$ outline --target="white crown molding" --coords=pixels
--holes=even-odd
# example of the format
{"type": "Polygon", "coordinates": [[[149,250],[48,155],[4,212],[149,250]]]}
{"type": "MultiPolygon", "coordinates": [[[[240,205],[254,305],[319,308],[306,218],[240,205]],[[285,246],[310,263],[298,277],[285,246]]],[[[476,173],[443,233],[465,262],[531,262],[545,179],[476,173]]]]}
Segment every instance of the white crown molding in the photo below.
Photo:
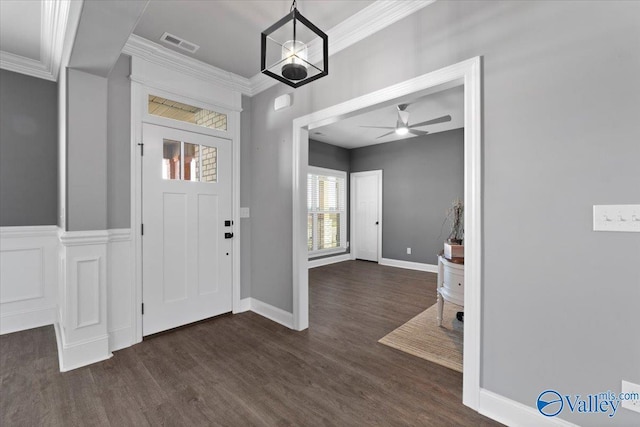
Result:
{"type": "MultiPolygon", "coordinates": [[[[329,56],[335,54],[404,18],[433,3],[438,0],[412,0],[398,1],[378,0],[327,31],[329,43],[329,56]]],[[[261,73],[250,78],[252,92],[252,96],[257,94],[279,83],[279,82],[261,73]]],[[[310,59],[314,62],[320,59],[319,52],[310,59]]]]}
{"type": "Polygon", "coordinates": [[[133,34],[129,38],[123,50],[123,53],[144,59],[152,63],[172,69],[188,75],[226,87],[246,95],[251,95],[251,89],[249,80],[236,74],[232,73],[179,53],[173,51],[158,44],[133,34]]]}
{"type": "Polygon", "coordinates": [[[61,63],[64,41],[68,22],[70,6],[70,0],[60,0],[56,1],[42,0],[42,7],[41,36],[41,61],[44,65],[51,73],[54,81],[57,81],[61,63]]]}
{"type": "Polygon", "coordinates": [[[0,51],[0,68],[34,77],[52,81],[55,81],[52,73],[42,62],[3,51],[0,51]]]}
{"type": "MultiPolygon", "coordinates": [[[[123,53],[133,56],[137,56],[155,64],[167,67],[197,78],[212,81],[223,86],[240,92],[245,95],[253,96],[277,84],[277,81],[261,73],[255,75],[249,79],[221,69],[190,57],[173,51],[158,44],[132,34],[125,46],[123,53]]],[[[334,54],[352,45],[409,15],[435,2],[437,0],[415,0],[397,1],[379,0],[327,31],[329,39],[329,55],[334,54]]]]}
{"type": "Polygon", "coordinates": [[[329,32],[329,54],[334,54],[350,46],[363,39],[435,2],[437,0],[405,0],[403,1],[377,1],[351,17],[333,27],[329,32]]]}
{"type": "Polygon", "coordinates": [[[40,61],[13,54],[9,52],[0,51],[0,68],[34,77],[57,82],[61,61],[65,34],[67,26],[70,7],[70,0],[41,0],[41,7],[40,61]]]}

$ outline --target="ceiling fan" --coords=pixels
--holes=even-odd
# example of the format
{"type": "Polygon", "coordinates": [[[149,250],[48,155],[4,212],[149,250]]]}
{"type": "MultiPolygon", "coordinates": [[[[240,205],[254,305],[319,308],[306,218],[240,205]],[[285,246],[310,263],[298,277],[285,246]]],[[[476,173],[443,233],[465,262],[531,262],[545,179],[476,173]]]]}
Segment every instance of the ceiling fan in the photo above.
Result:
{"type": "Polygon", "coordinates": [[[396,127],[374,126],[359,126],[364,128],[391,129],[391,131],[375,138],[379,139],[395,133],[401,136],[408,134],[419,136],[427,135],[430,132],[421,130],[414,128],[435,124],[451,121],[451,116],[447,115],[426,121],[409,125],[409,116],[410,114],[406,109],[410,104],[400,104],[396,106],[398,114],[396,127]]]}

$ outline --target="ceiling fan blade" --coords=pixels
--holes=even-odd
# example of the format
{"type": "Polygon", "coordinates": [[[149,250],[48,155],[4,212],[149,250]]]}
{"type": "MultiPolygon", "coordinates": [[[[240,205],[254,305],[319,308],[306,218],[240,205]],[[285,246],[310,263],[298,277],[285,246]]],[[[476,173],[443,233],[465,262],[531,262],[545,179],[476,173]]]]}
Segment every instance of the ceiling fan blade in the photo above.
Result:
{"type": "Polygon", "coordinates": [[[410,128],[411,127],[417,127],[435,124],[452,121],[451,120],[451,116],[450,115],[446,115],[441,117],[426,121],[414,124],[411,124],[410,128]]]}
{"type": "Polygon", "coordinates": [[[395,129],[394,127],[376,126],[360,126],[359,127],[363,128],[367,128],[384,129],[395,129]]]}
{"type": "Polygon", "coordinates": [[[423,131],[415,129],[409,129],[409,133],[418,136],[423,136],[429,134],[429,132],[427,131],[423,131]]]}
{"type": "Polygon", "coordinates": [[[395,133],[395,130],[392,131],[387,133],[386,133],[377,137],[376,139],[379,139],[385,137],[394,133],[395,133]]]}

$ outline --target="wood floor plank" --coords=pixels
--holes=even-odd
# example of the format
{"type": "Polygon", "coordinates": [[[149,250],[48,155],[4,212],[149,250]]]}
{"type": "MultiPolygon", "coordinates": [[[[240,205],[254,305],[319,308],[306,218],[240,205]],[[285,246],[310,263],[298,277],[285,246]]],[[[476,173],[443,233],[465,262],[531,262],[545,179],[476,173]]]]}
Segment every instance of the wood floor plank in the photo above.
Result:
{"type": "Polygon", "coordinates": [[[0,337],[0,425],[15,426],[45,425],[56,426],[90,425],[103,426],[314,426],[493,426],[498,424],[461,405],[462,374],[380,344],[377,340],[435,303],[435,274],[387,267],[360,261],[349,261],[310,270],[310,329],[300,332],[293,331],[251,312],[216,318],[145,339],[141,344],[116,352],[111,359],[66,373],[58,372],[56,346],[53,327],[45,327],[0,337]]]}

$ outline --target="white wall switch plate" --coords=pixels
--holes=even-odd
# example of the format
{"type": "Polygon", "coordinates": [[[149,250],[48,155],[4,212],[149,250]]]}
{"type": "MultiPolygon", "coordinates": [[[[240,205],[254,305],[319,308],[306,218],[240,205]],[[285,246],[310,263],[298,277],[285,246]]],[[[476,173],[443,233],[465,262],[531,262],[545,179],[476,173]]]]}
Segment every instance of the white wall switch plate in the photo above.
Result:
{"type": "Polygon", "coordinates": [[[593,205],[593,231],[599,231],[637,232],[640,232],[640,205],[593,205]]]}
{"type": "Polygon", "coordinates": [[[627,381],[622,380],[621,392],[631,396],[623,396],[626,397],[636,398],[634,399],[628,399],[622,400],[621,405],[624,408],[640,413],[640,385],[635,384],[627,381]]]}
{"type": "Polygon", "coordinates": [[[411,254],[412,252],[411,253],[411,248],[408,247],[407,250],[407,254],[411,254]]]}
{"type": "Polygon", "coordinates": [[[250,216],[250,208],[248,207],[241,207],[240,210],[240,218],[249,218],[250,216]]]}

